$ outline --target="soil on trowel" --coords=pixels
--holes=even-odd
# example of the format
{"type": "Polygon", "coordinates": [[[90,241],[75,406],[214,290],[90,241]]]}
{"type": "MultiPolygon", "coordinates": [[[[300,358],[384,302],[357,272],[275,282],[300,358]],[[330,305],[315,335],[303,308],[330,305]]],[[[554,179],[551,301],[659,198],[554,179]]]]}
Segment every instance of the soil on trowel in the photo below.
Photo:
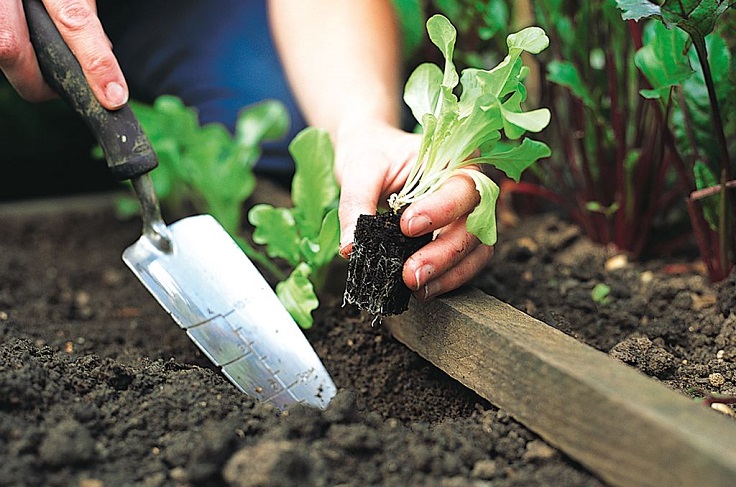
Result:
{"type": "MultiPolygon", "coordinates": [[[[340,389],[325,412],[297,405],[284,413],[241,394],[208,362],[122,263],[120,253],[140,236],[139,221],[120,221],[102,204],[93,210],[36,213],[0,210],[0,485],[169,486],[192,485],[448,485],[565,485],[602,485],[601,481],[514,420],[407,349],[352,306],[342,306],[340,293],[324,296],[313,328],[305,333],[340,389]]],[[[691,395],[693,383],[703,392],[729,394],[734,387],[733,346],[736,336],[735,313],[727,314],[734,287],[715,288],[691,265],[676,273],[659,264],[633,265],[605,270],[611,254],[585,240],[575,229],[556,218],[541,218],[502,233],[495,259],[477,280],[479,287],[691,395]],[[605,282],[612,288],[607,304],[592,301],[590,291],[597,282],[605,282]]],[[[330,287],[341,289],[345,264],[330,287]]]]}

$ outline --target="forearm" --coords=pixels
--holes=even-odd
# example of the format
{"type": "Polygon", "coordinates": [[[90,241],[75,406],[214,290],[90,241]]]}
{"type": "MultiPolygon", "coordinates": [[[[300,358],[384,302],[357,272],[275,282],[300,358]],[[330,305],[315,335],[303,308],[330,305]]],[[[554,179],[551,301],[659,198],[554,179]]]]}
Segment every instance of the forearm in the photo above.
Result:
{"type": "Polygon", "coordinates": [[[309,124],[327,129],[335,138],[340,130],[360,125],[362,121],[380,121],[396,126],[399,119],[400,67],[400,50],[398,29],[390,0],[269,0],[270,22],[277,47],[288,78],[299,104],[309,124]]]}

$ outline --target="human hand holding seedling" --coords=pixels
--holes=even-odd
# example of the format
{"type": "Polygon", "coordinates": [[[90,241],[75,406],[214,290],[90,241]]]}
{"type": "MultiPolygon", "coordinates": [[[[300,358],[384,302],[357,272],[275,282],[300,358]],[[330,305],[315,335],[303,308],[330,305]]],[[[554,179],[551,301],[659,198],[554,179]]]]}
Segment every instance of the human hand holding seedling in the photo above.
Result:
{"type": "MultiPolygon", "coordinates": [[[[419,299],[426,299],[452,290],[464,284],[485,266],[492,256],[494,247],[481,244],[480,240],[466,230],[466,219],[479,202],[479,195],[471,177],[461,174],[450,178],[434,193],[409,205],[402,214],[401,229],[406,236],[416,237],[437,231],[436,238],[410,257],[403,268],[403,280],[419,299]]],[[[338,133],[336,144],[336,176],[341,186],[339,213],[341,228],[340,254],[347,258],[351,251],[355,224],[360,214],[370,214],[403,186],[416,159],[421,136],[402,131],[388,124],[366,123],[357,128],[345,127],[338,133]]]]}
{"type": "MultiPolygon", "coordinates": [[[[117,61],[111,50],[111,45],[96,14],[95,0],[44,0],[44,4],[51,18],[65,41],[79,62],[96,97],[105,108],[116,109],[124,105],[128,98],[128,91],[126,83],[117,61]]],[[[0,45],[0,69],[22,97],[30,101],[41,101],[53,98],[55,94],[43,80],[30,39],[24,13],[23,2],[19,0],[4,0],[0,5],[0,38],[5,39],[0,45]]]]}

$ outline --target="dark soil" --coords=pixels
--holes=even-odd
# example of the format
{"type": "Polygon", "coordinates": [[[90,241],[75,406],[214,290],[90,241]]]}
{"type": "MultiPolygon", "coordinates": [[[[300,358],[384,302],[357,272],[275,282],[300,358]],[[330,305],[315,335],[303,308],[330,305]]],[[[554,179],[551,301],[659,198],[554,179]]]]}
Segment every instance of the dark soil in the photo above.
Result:
{"type": "MultiPolygon", "coordinates": [[[[340,307],[342,296],[324,297],[314,328],[306,333],[341,391],[325,412],[296,406],[283,414],[240,393],[215,370],[130,273],[119,258],[122,250],[138,238],[138,221],[119,222],[104,204],[90,211],[48,212],[42,216],[2,209],[0,217],[0,485],[158,486],[163,485],[565,485],[602,485],[599,480],[517,422],[404,347],[352,307],[340,307]]],[[[543,217],[502,232],[495,259],[476,284],[483,289],[693,396],[693,386],[704,392],[736,395],[736,313],[730,313],[736,282],[717,289],[688,262],[676,269],[652,263],[605,270],[611,254],[581,237],[576,229],[555,218],[543,217]],[[607,304],[593,301],[590,290],[601,281],[612,287],[607,304]]],[[[333,288],[340,288],[345,269],[337,270],[333,288]]]]}
{"type": "Polygon", "coordinates": [[[406,237],[400,230],[401,212],[388,211],[374,215],[360,215],[356,225],[354,242],[349,261],[345,293],[345,301],[372,315],[383,316],[400,314],[408,309],[412,291],[403,283],[402,272],[404,264],[412,254],[431,241],[432,233],[418,237],[406,237]]]}

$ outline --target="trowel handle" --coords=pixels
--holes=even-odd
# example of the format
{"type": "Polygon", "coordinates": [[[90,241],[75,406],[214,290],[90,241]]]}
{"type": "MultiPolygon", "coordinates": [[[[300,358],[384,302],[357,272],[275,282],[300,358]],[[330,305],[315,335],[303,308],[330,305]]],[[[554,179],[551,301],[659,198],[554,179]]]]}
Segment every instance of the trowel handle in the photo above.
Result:
{"type": "Polygon", "coordinates": [[[127,104],[118,110],[112,111],[103,107],[92,92],[78,61],[64,41],[40,0],[24,0],[25,13],[31,38],[42,73],[47,83],[81,115],[94,134],[104,153],[108,165],[114,177],[119,180],[126,180],[145,174],[157,166],[158,161],[149,141],[132,111],[127,104]]]}

